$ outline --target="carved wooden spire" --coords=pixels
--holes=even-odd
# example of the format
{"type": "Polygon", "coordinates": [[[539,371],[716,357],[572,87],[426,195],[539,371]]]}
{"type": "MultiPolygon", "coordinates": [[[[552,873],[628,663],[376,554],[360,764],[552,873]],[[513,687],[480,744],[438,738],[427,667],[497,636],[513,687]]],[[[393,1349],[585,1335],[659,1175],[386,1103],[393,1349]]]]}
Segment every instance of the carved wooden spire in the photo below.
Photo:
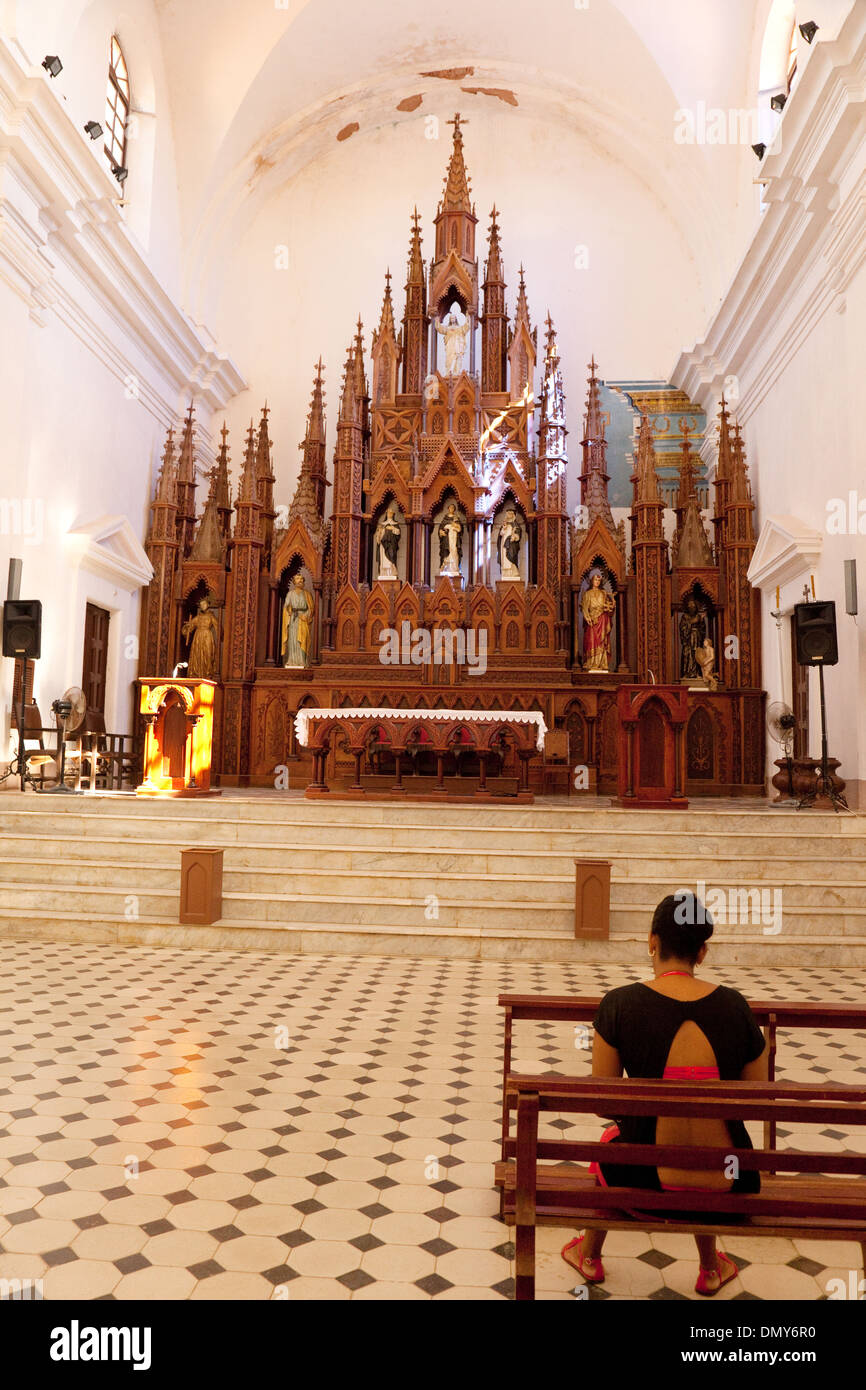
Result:
{"type": "Polygon", "coordinates": [[[605,424],[601,407],[599,380],[596,373],[598,365],[593,358],[589,366],[590,374],[582,444],[583,454],[583,470],[580,478],[582,503],[587,510],[588,526],[598,517],[613,534],[616,530],[611,511],[608,495],[609,476],[606,471],[606,451],[605,424]]]}
{"type": "Polygon", "coordinates": [[[660,491],[654,451],[652,425],[646,413],[642,411],[638,434],[638,446],[635,456],[635,467],[632,477],[634,496],[635,523],[634,540],[656,539],[663,534],[663,519],[664,504],[660,491]]]}
{"type": "Polygon", "coordinates": [[[679,485],[676,503],[677,528],[673,544],[673,562],[675,566],[691,568],[713,567],[714,563],[711,545],[705,529],[698,495],[695,462],[690,441],[691,429],[683,420],[681,427],[683,442],[679,463],[679,485]]]}
{"type": "Polygon", "coordinates": [[[240,480],[238,496],[238,504],[259,504],[256,450],[256,438],[254,426],[251,418],[247,434],[244,460],[240,480]]]}
{"type": "Polygon", "coordinates": [[[508,319],[505,301],[505,284],[496,208],[494,204],[491,216],[488,246],[488,256],[484,284],[484,298],[482,320],[482,391],[488,393],[503,393],[506,389],[508,319]]]}
{"type": "Polygon", "coordinates": [[[213,484],[216,507],[219,515],[222,533],[225,539],[229,539],[232,512],[229,471],[228,430],[224,420],[221,431],[221,442],[217,457],[216,470],[216,477],[213,484]]]}
{"type": "Polygon", "coordinates": [[[190,552],[189,559],[205,564],[221,564],[225,558],[226,540],[222,527],[220,512],[217,500],[217,490],[219,482],[219,464],[208,472],[209,490],[205,505],[190,552]]]}
{"type": "Polygon", "coordinates": [[[513,327],[507,352],[510,376],[510,392],[512,400],[517,400],[532,392],[537,354],[537,328],[532,327],[527,299],[523,268],[521,264],[517,302],[513,327]]]}
{"type": "Polygon", "coordinates": [[[664,502],[660,491],[656,467],[652,425],[646,413],[641,413],[634,471],[631,478],[633,490],[632,521],[632,568],[635,579],[634,587],[637,671],[640,681],[649,681],[651,672],[657,682],[664,683],[668,676],[668,637],[661,615],[667,613],[669,605],[668,548],[664,534],[664,502]]]}
{"type": "MultiPolygon", "coordinates": [[[[559,593],[569,565],[568,545],[569,531],[566,490],[567,466],[565,399],[556,337],[552,319],[548,313],[547,324],[547,339],[541,397],[536,474],[537,554],[537,581],[540,586],[559,593]]],[[[567,646],[564,610],[558,617],[556,647],[561,650],[567,646]]]]}
{"type": "Polygon", "coordinates": [[[403,333],[403,393],[421,395],[427,372],[427,298],[425,268],[421,252],[422,241],[419,216],[416,208],[413,213],[408,265],[403,333]]]}
{"type": "Polygon", "coordinates": [[[463,139],[460,114],[456,113],[450,124],[454,127],[452,151],[445,180],[443,194],[438,211],[452,211],[468,213],[474,213],[470,195],[470,184],[465,164],[463,149],[463,139]]]}
{"type": "Polygon", "coordinates": [[[391,293],[391,274],[389,269],[386,273],[386,285],[379,325],[373,334],[371,355],[373,360],[372,385],[373,401],[394,401],[397,389],[397,374],[400,357],[400,344],[396,334],[391,293]]]}
{"type": "Polygon", "coordinates": [[[196,474],[194,440],[195,434],[194,407],[191,400],[185,421],[177,467],[177,499],[178,513],[177,517],[178,535],[182,556],[187,556],[193,542],[196,526],[196,474]]]}
{"type": "Polygon", "coordinates": [[[289,509],[289,522],[297,519],[301,520],[315,541],[320,542],[325,532],[324,513],[325,489],[329,485],[326,475],[326,438],[322,368],[321,357],[317,364],[305,436],[299,447],[304,452],[298,482],[293,500],[289,509]]]}
{"type": "Polygon", "coordinates": [[[140,670],[149,675],[168,675],[172,671],[176,631],[176,606],[173,600],[179,545],[177,518],[177,499],[174,430],[169,428],[151,511],[150,526],[145,549],[153,567],[153,577],[147,589],[141,615],[140,670]]]}

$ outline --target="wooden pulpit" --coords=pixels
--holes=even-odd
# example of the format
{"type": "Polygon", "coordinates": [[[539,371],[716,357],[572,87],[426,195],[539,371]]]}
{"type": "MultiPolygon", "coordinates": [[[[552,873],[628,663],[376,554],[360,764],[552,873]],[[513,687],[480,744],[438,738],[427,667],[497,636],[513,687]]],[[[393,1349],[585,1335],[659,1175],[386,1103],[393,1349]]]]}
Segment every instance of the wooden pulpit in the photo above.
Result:
{"type": "Polygon", "coordinates": [[[683,809],[688,806],[685,790],[685,744],[684,731],[688,713],[688,691],[684,686],[624,685],[617,691],[617,706],[619,718],[618,806],[630,807],[683,809]]]}
{"type": "Polygon", "coordinates": [[[143,757],[143,780],[136,790],[137,795],[187,797],[221,794],[210,786],[215,682],[203,679],[140,678],[140,712],[146,724],[143,757]]]}

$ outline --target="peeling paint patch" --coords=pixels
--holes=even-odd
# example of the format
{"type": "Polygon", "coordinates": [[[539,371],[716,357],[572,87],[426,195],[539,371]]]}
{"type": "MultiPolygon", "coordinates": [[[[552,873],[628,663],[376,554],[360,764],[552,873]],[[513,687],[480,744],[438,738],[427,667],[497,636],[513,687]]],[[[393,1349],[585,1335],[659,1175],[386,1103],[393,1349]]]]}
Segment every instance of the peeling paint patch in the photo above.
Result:
{"type": "Polygon", "coordinates": [[[423,77],[436,78],[444,80],[461,80],[466,77],[474,74],[474,67],[463,67],[424,72],[421,74],[423,77]]]}
{"type": "Polygon", "coordinates": [[[400,111],[410,112],[416,110],[421,104],[423,100],[423,96],[421,94],[405,98],[399,102],[396,109],[400,111]]]}
{"type": "Polygon", "coordinates": [[[360,129],[358,122],[352,122],[344,127],[338,132],[336,137],[338,141],[344,141],[360,129]]]}
{"type": "Polygon", "coordinates": [[[481,87],[463,87],[462,90],[468,94],[483,95],[496,98],[514,107],[518,106],[518,101],[515,95],[511,90],[505,89],[497,89],[481,87]]]}

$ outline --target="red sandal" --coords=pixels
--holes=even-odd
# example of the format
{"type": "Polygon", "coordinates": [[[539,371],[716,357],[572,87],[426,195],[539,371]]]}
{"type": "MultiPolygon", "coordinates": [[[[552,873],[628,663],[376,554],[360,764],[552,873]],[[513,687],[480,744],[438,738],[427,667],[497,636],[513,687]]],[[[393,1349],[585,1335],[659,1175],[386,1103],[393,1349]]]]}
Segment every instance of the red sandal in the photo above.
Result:
{"type": "Polygon", "coordinates": [[[599,1284],[603,1282],[605,1277],[604,1269],[600,1258],[587,1260],[587,1264],[598,1265],[598,1272],[594,1277],[585,1271],[583,1257],[579,1252],[579,1247],[583,1244],[584,1236],[570,1240],[563,1248],[561,1254],[567,1264],[578,1271],[587,1284],[599,1284]],[[577,1247],[577,1261],[566,1259],[566,1253],[575,1247],[577,1247]]]}
{"type": "Polygon", "coordinates": [[[713,1270],[706,1270],[701,1266],[695,1287],[695,1291],[699,1294],[705,1296],[714,1296],[727,1283],[738,1276],[739,1270],[735,1263],[721,1251],[717,1251],[717,1268],[713,1270]],[[717,1288],[712,1289],[707,1286],[707,1280],[715,1274],[719,1276],[719,1284],[717,1288]],[[729,1272],[724,1272],[722,1268],[722,1262],[731,1267],[729,1272]]]}

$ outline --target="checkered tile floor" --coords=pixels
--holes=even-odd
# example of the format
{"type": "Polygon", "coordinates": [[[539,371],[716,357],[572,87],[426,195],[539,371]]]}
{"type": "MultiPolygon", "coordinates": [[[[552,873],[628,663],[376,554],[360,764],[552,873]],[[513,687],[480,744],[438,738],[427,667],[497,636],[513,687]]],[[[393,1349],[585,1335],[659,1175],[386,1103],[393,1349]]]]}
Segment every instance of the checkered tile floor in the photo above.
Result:
{"type": "MultiPolygon", "coordinates": [[[[455,961],[261,955],[5,941],[0,986],[0,1279],[41,1279],[45,1299],[507,1299],[514,1294],[512,1233],[499,1222],[491,1174],[498,1150],[501,1043],[500,991],[597,993],[640,976],[640,968],[507,965],[455,961]]],[[[828,1280],[859,1268],[859,1246],[732,1238],[722,1242],[741,1270],[719,1297],[815,1300],[825,1295],[828,1280]]],[[[692,1298],[697,1264],[690,1236],[611,1233],[605,1250],[606,1284],[590,1296],[629,1299],[692,1298]]],[[[778,1073],[796,1081],[832,1076],[861,1084],[866,1073],[866,1033],[783,1037],[778,1073]]],[[[756,996],[855,1002],[863,996],[857,971],[758,971],[707,972],[756,996]]],[[[583,1070],[590,1054],[576,1051],[570,1026],[522,1024],[517,1031],[515,1065],[523,1070],[583,1070]]],[[[569,1233],[544,1227],[539,1232],[539,1298],[573,1299],[577,1278],[557,1255],[569,1233]]],[[[827,1131],[827,1151],[866,1142],[827,1131]]]]}

